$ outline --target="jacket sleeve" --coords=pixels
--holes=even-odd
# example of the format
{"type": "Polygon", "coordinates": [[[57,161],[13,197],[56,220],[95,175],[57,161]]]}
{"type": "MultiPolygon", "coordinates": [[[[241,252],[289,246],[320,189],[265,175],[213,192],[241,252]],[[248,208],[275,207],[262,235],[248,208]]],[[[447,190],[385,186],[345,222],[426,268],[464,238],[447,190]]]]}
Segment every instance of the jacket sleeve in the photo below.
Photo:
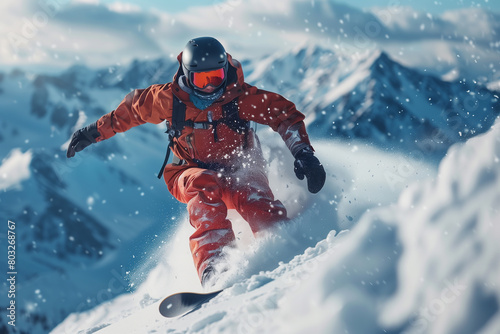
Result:
{"type": "Polygon", "coordinates": [[[246,120],[254,121],[261,124],[269,125],[274,131],[278,132],[291,152],[294,156],[302,149],[306,147],[312,148],[306,129],[304,122],[305,115],[300,112],[296,109],[295,104],[278,94],[260,89],[245,83],[245,96],[240,102],[240,117],[246,120]]]}
{"type": "Polygon", "coordinates": [[[171,83],[164,85],[154,85],[144,89],[138,89],[134,90],[125,97],[115,110],[101,117],[97,123],[99,133],[102,135],[96,139],[98,142],[112,137],[117,133],[124,132],[136,126],[146,123],[151,123],[158,124],[165,120],[167,110],[171,109],[171,83]]]}

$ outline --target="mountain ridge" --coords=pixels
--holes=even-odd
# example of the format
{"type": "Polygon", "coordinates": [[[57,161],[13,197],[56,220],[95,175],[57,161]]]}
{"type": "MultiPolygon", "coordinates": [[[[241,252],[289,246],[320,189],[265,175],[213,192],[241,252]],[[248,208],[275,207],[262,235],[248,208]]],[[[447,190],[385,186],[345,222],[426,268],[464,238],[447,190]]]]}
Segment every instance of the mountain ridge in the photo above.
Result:
{"type": "Polygon", "coordinates": [[[298,107],[306,114],[309,129],[316,134],[321,133],[321,137],[341,137],[347,139],[364,139],[388,149],[422,150],[422,146],[432,146],[432,152],[426,152],[441,157],[451,144],[465,140],[478,133],[482,133],[492,125],[500,107],[498,95],[484,86],[466,81],[446,82],[434,75],[406,67],[391,59],[386,52],[380,51],[358,56],[350,59],[315,46],[307,46],[290,53],[270,56],[254,69],[249,78],[264,89],[283,91],[285,96],[297,102],[298,107]],[[299,72],[285,77],[288,81],[279,80],[282,71],[292,73],[299,72]],[[319,63],[317,67],[309,67],[312,62],[312,54],[319,63]],[[299,80],[294,87],[289,88],[291,80],[299,80]],[[277,75],[273,76],[275,70],[277,75]]]}

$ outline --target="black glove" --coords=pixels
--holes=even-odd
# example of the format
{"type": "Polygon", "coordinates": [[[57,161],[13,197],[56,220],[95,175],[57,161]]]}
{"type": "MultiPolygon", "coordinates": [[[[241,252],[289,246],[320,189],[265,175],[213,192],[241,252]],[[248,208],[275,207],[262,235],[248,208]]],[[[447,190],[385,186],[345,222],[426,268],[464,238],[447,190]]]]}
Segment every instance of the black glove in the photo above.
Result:
{"type": "Polygon", "coordinates": [[[326,178],[326,174],[323,165],[319,161],[314,155],[312,148],[306,147],[297,153],[295,156],[294,170],[296,175],[300,180],[304,180],[304,176],[307,177],[308,190],[312,193],[316,193],[320,191],[324,185],[326,178]]]}
{"type": "Polygon", "coordinates": [[[80,152],[85,148],[94,143],[96,143],[96,139],[101,135],[97,129],[97,122],[96,122],[76,131],[72,136],[67,152],[67,158],[74,157],[76,152],[80,152]]]}

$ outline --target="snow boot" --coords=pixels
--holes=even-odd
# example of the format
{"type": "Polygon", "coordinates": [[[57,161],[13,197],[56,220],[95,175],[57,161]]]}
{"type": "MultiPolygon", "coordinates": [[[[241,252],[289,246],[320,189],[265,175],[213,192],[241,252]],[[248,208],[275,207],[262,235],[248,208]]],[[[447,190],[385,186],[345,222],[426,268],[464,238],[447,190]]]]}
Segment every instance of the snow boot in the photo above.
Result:
{"type": "Polygon", "coordinates": [[[201,284],[203,288],[206,288],[214,285],[214,282],[212,282],[214,278],[215,271],[211,265],[208,265],[204,270],[201,277],[201,284]],[[210,285],[209,283],[210,281],[210,285]]]}
{"type": "Polygon", "coordinates": [[[217,266],[217,270],[212,264],[209,264],[204,270],[201,276],[201,284],[204,289],[211,288],[215,286],[218,280],[221,276],[222,275],[230,269],[226,266],[221,267],[221,265],[217,266]]]}

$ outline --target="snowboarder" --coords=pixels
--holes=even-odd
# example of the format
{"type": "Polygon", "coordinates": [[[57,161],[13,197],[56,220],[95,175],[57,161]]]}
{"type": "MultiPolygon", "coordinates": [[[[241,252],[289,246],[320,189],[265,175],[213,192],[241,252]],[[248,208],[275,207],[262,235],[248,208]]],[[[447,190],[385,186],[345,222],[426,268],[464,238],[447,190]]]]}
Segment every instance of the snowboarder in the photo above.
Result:
{"type": "Polygon", "coordinates": [[[267,125],[279,133],[295,158],[294,169],[297,177],[302,180],[306,176],[309,192],[317,193],[325,183],[325,170],[314,154],[303,120],[305,116],[297,110],[294,104],[278,94],[259,89],[244,82],[243,71],[240,63],[228,54],[220,42],[213,37],[201,37],[190,40],[178,57],[179,67],[171,83],[153,85],[145,89],[137,89],[128,94],[115,110],[103,116],[94,123],[74,132],[67,151],[68,159],[90,145],[110,138],[116,134],[147,122],[157,124],[166,121],[170,140],[169,149],[174,153],[173,162],[167,165],[168,153],[159,177],[163,176],[169,191],[180,202],[187,204],[190,223],[195,229],[189,241],[195,265],[203,286],[216,275],[213,264],[225,246],[231,246],[235,239],[231,224],[227,217],[228,209],[236,209],[249,224],[254,234],[288,219],[284,205],[273,197],[265,171],[265,164],[257,136],[249,125],[250,121],[267,125]]]}

